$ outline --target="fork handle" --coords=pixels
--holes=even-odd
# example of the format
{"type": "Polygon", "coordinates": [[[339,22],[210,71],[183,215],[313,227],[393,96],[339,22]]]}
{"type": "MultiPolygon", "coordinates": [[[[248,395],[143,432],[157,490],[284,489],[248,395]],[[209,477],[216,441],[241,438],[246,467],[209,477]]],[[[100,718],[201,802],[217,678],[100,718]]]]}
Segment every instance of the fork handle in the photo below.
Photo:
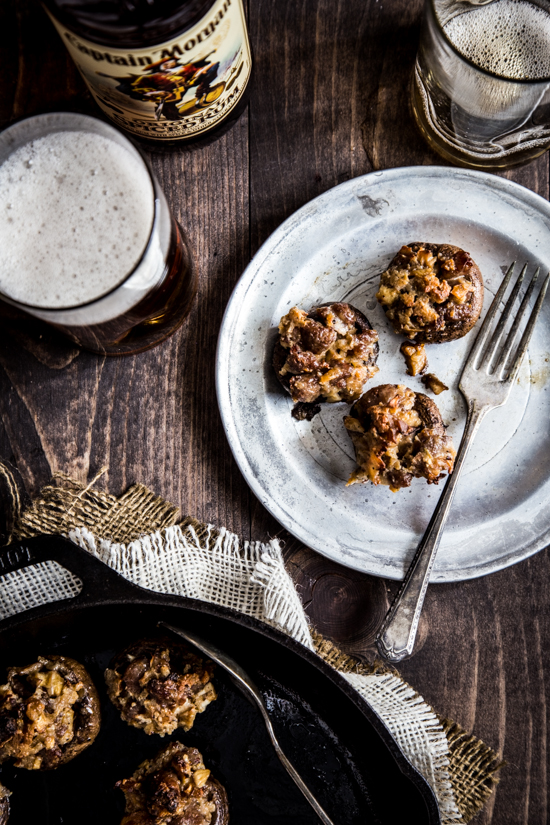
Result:
{"type": "Polygon", "coordinates": [[[381,655],[390,662],[396,663],[412,655],[419,621],[425,595],[443,530],[445,526],[461,471],[470,446],[483,418],[490,408],[469,402],[467,421],[455,461],[454,470],[447,480],[445,487],[403,582],[386,616],[376,639],[376,644],[381,655]]]}

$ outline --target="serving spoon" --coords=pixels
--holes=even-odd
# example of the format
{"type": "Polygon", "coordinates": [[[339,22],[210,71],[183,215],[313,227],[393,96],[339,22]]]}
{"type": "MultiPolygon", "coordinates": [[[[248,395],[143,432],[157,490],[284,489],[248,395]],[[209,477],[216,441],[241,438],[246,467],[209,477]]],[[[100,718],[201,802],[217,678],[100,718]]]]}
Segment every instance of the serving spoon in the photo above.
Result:
{"type": "Polygon", "coordinates": [[[250,701],[257,706],[260,711],[272,743],[279,760],[318,816],[325,825],[335,825],[318,802],[282,750],[276,737],[261,693],[247,673],[227,654],[194,634],[161,621],[157,625],[181,637],[190,643],[227,671],[235,684],[250,701]]]}

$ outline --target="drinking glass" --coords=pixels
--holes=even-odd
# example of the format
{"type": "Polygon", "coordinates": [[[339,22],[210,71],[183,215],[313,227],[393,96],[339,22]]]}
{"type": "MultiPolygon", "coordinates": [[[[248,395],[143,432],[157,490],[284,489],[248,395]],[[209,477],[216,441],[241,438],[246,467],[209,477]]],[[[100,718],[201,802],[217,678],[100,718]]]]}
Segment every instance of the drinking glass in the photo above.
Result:
{"type": "Polygon", "coordinates": [[[418,126],[430,146],[446,159],[458,165],[489,170],[520,165],[542,154],[550,145],[550,2],[546,0],[427,0],[412,85],[412,107],[418,126]]]}
{"type": "MultiPolygon", "coordinates": [[[[78,271],[74,271],[74,288],[62,285],[56,300],[48,305],[36,299],[42,286],[36,282],[36,290],[26,271],[28,285],[22,295],[22,267],[37,272],[36,279],[43,279],[40,259],[34,264],[18,262],[16,252],[11,256],[9,269],[4,266],[0,291],[0,300],[24,312],[30,319],[38,318],[56,327],[83,348],[105,355],[121,355],[139,352],[160,343],[178,328],[190,310],[197,286],[196,272],[185,234],[170,213],[165,197],[145,158],[121,132],[101,120],[80,114],[63,112],[36,116],[17,122],[0,133],[0,166],[23,147],[29,147],[29,154],[41,139],[59,132],[98,135],[110,142],[103,144],[108,149],[112,142],[123,149],[124,165],[129,164],[130,175],[145,182],[145,204],[149,208],[130,214],[128,201],[107,208],[117,210],[106,223],[105,242],[114,274],[108,284],[105,280],[98,294],[90,294],[90,273],[100,267],[91,248],[85,261],[78,247],[85,247],[85,227],[80,223],[71,250],[63,240],[63,249],[80,261],[78,271]],[[118,257],[116,227],[127,218],[133,221],[143,242],[130,251],[134,262],[128,271],[116,271],[118,257]],[[82,284],[82,301],[77,293],[82,284]]],[[[46,208],[46,229],[38,228],[32,214],[28,214],[28,244],[31,249],[35,245],[38,231],[49,232],[55,240],[57,213],[48,217],[46,208]]],[[[77,184],[73,209],[88,209],[89,221],[95,220],[89,200],[79,205],[77,184]]],[[[17,181],[8,177],[7,197],[17,199],[17,181]]],[[[114,176],[107,184],[113,193],[122,188],[114,176]]],[[[41,180],[36,178],[36,198],[41,197],[41,180]]],[[[91,173],[82,157],[82,175],[91,173]]],[[[73,181],[79,174],[73,156],[73,181]]],[[[49,273],[46,277],[55,280],[50,267],[43,266],[49,273]]],[[[7,207],[17,209],[17,202],[7,207]]]]}

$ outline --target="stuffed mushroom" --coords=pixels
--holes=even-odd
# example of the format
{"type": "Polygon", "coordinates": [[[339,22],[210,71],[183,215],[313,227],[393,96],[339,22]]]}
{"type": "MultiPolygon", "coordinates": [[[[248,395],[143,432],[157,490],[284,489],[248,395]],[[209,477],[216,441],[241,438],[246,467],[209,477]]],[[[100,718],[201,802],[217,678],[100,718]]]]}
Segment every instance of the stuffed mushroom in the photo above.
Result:
{"type": "Polygon", "coordinates": [[[483,303],[483,280],[480,270],[467,252],[453,245],[415,242],[402,247],[392,260],[387,270],[382,273],[377,298],[396,332],[405,335],[416,344],[448,342],[462,337],[470,331],[479,317],[483,303]]]}
{"type": "Polygon", "coordinates": [[[98,694],[87,671],[81,664],[70,658],[57,655],[39,656],[37,661],[25,667],[9,668],[7,684],[0,685],[0,762],[12,759],[16,767],[32,770],[43,770],[54,769],[72,759],[92,744],[99,731],[101,720],[98,694]]]}
{"type": "Polygon", "coordinates": [[[294,307],[280,320],[279,335],[274,349],[273,364],[278,379],[296,404],[292,414],[299,419],[311,419],[320,409],[319,402],[343,402],[352,403],[359,398],[368,380],[377,374],[378,336],[363,313],[347,303],[333,303],[315,307],[308,312],[294,307]]]}
{"type": "Polygon", "coordinates": [[[129,779],[120,780],[116,786],[123,791],[126,801],[126,810],[121,825],[227,825],[229,819],[227,797],[225,790],[221,784],[211,776],[210,770],[205,767],[201,754],[196,748],[188,747],[179,742],[172,742],[153,758],[144,761],[129,779]]]}
{"type": "Polygon", "coordinates": [[[371,389],[356,402],[343,421],[355,447],[357,467],[349,478],[348,484],[369,482],[388,485],[393,492],[410,485],[413,478],[425,478],[429,484],[436,483],[445,475],[452,472],[456,453],[450,438],[446,433],[440,413],[435,403],[424,394],[415,392],[402,385],[385,384],[371,389]]]}
{"type": "Polygon", "coordinates": [[[179,727],[186,731],[192,727],[197,713],[201,713],[217,696],[211,680],[215,667],[213,663],[198,656],[185,645],[170,639],[146,639],[135,642],[114,658],[105,674],[109,698],[120,712],[122,719],[132,726],[142,729],[145,733],[163,735],[172,733],[179,727]]]}

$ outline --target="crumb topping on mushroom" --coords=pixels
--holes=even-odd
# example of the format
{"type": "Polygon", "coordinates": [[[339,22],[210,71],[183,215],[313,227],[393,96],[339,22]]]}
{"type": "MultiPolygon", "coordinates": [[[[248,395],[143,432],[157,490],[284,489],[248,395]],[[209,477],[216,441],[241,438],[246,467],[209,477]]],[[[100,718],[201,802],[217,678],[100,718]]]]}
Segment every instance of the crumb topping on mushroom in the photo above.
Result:
{"type": "Polygon", "coordinates": [[[38,661],[26,667],[15,667],[8,670],[8,682],[0,687],[0,762],[12,758],[16,767],[33,770],[54,768],[72,758],[93,742],[99,730],[100,720],[99,698],[87,672],[79,663],[69,658],[60,656],[38,657],[38,661]]]}
{"type": "Polygon", "coordinates": [[[228,821],[226,793],[222,786],[212,778],[210,770],[205,767],[201,754],[196,748],[186,747],[181,742],[172,742],[158,753],[153,759],[145,760],[130,778],[121,780],[115,784],[125,793],[126,811],[120,825],[209,825],[214,822],[218,825],[224,825],[228,821]]]}
{"type": "Polygon", "coordinates": [[[279,336],[274,353],[274,366],[278,377],[290,394],[294,403],[311,404],[319,400],[330,402],[344,401],[351,403],[359,398],[367,381],[377,372],[378,336],[362,313],[347,303],[334,303],[313,308],[309,313],[294,306],[281,320],[279,326],[279,336]]]}
{"type": "Polygon", "coordinates": [[[483,283],[481,273],[469,254],[463,250],[448,244],[439,245],[415,242],[403,246],[382,274],[377,298],[396,332],[404,334],[417,343],[438,343],[460,338],[472,328],[480,314],[483,302],[483,283]]]}
{"type": "Polygon", "coordinates": [[[352,408],[350,415],[344,418],[344,423],[353,441],[358,466],[350,476],[348,484],[369,482],[388,485],[393,492],[403,487],[408,487],[414,477],[423,477],[430,483],[437,483],[447,473],[451,473],[454,465],[455,451],[450,438],[446,434],[440,413],[433,401],[421,393],[416,393],[402,385],[392,385],[386,384],[369,390],[352,408]]]}
{"type": "Polygon", "coordinates": [[[140,640],[115,657],[109,668],[105,672],[108,694],[111,700],[119,710],[124,721],[143,730],[148,734],[157,734],[161,736],[172,733],[179,727],[187,731],[192,727],[197,713],[201,713],[217,696],[211,681],[214,669],[214,663],[201,659],[184,645],[172,640],[140,640]]]}

